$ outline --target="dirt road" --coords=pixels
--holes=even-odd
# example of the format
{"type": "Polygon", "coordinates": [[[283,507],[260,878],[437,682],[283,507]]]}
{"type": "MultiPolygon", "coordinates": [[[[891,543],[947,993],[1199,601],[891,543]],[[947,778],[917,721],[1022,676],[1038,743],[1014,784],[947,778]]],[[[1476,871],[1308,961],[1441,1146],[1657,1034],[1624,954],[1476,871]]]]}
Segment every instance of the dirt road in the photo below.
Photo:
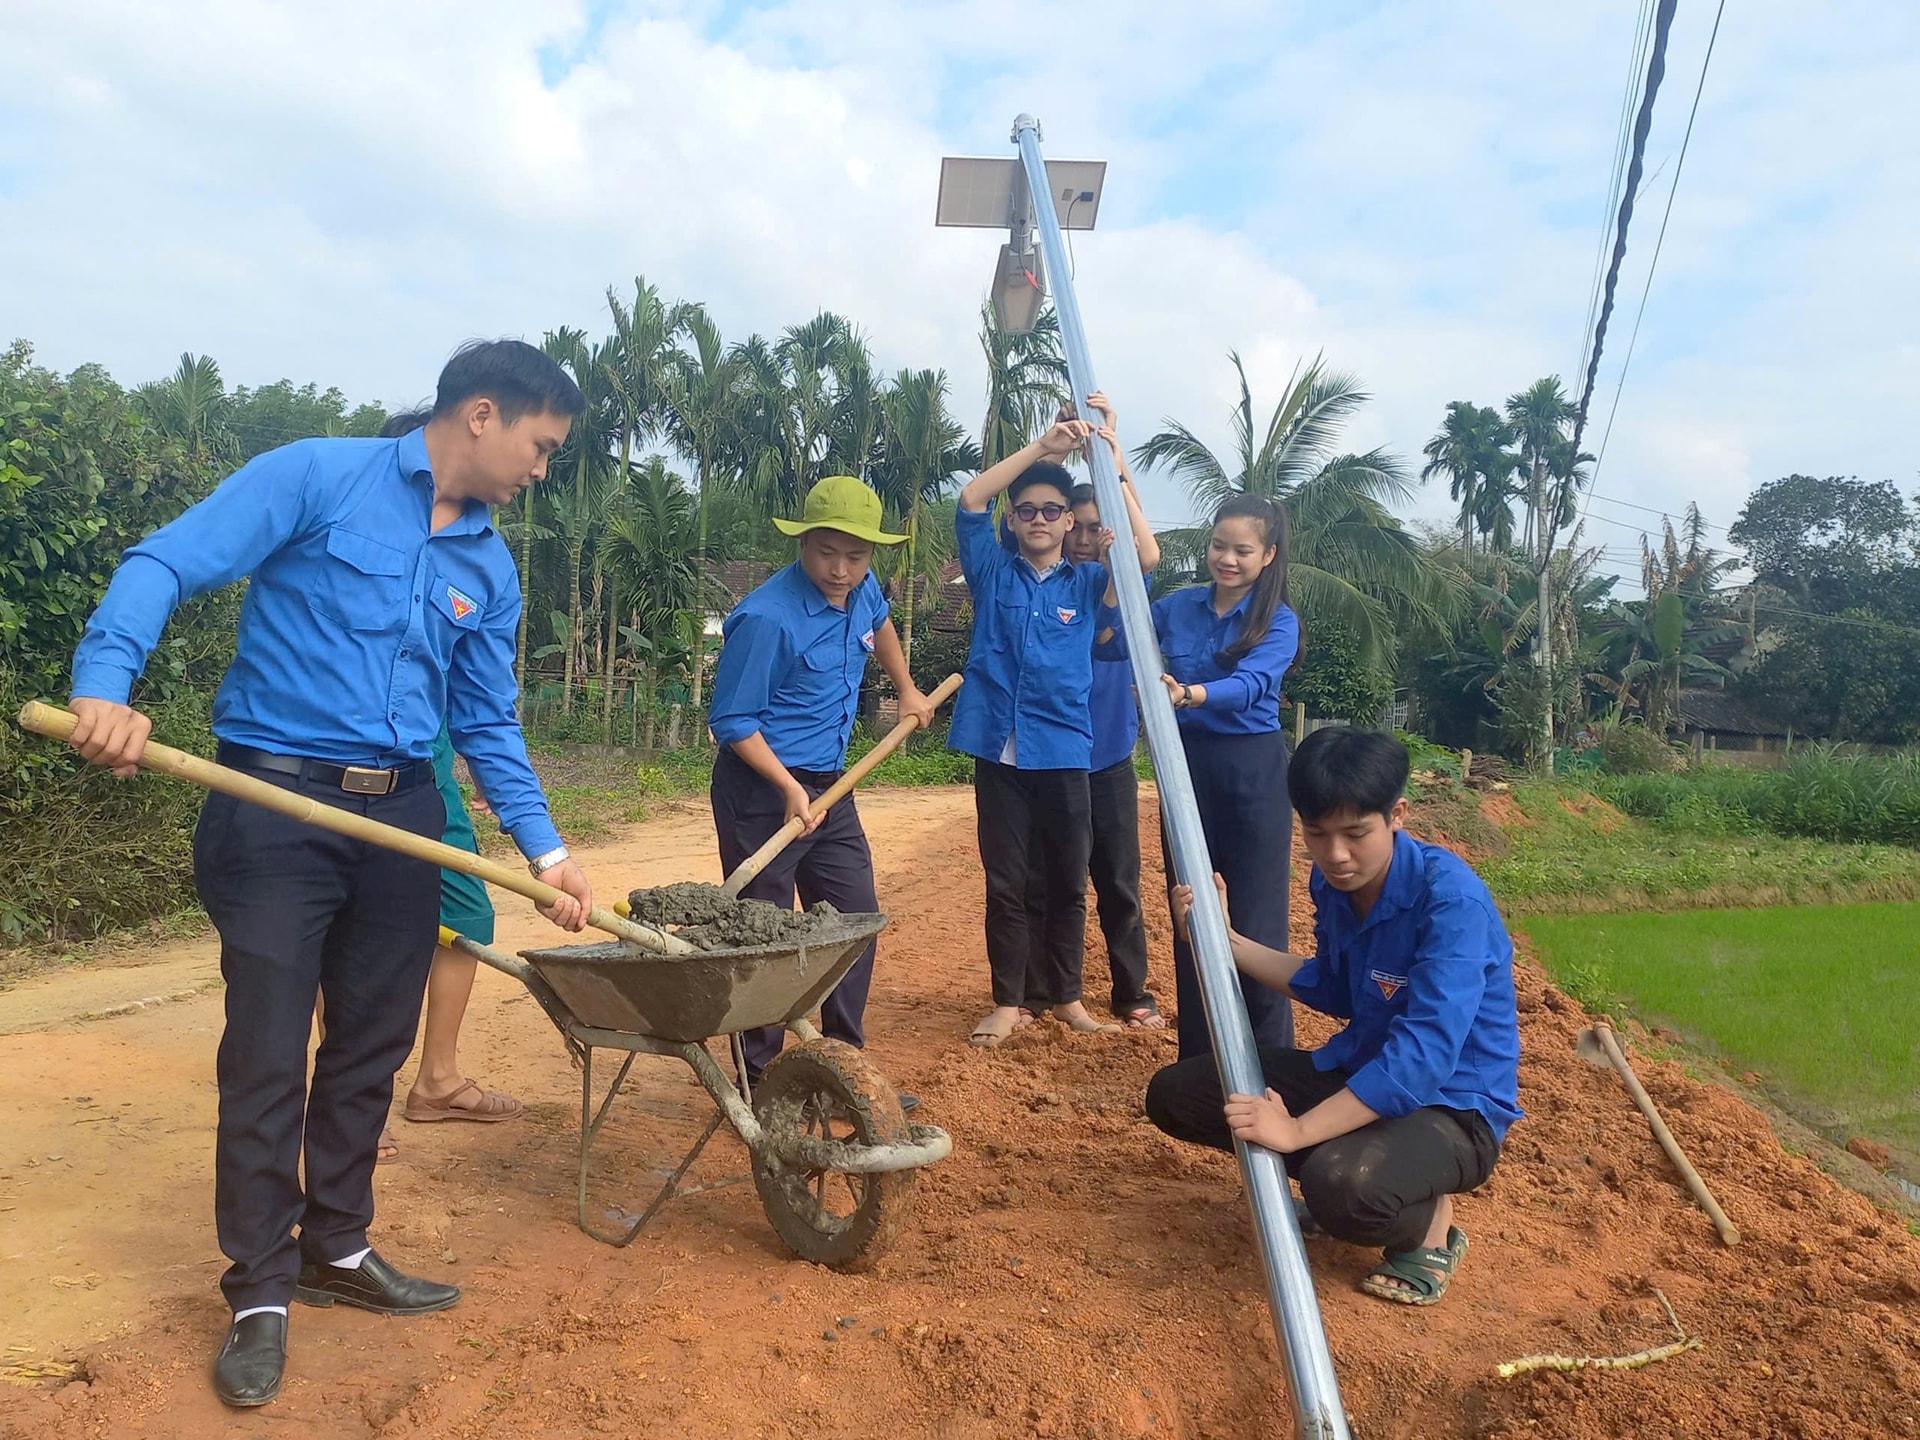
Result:
{"type": "MultiPolygon", "coordinates": [[[[719,1437],[1277,1436],[1287,1433],[1287,1405],[1233,1163],[1168,1143],[1143,1121],[1138,1097],[1172,1043],[1165,1035],[1075,1037],[1043,1024],[990,1052],[963,1043],[987,999],[970,794],[922,789],[862,797],[890,914],[868,1023],[875,1062],[956,1136],[956,1155],[922,1177],[911,1227],[874,1274],[844,1277],[792,1260],[777,1243],[748,1184],[677,1201],[630,1250],[602,1248],[574,1228],[571,1183],[579,1084],[544,1016],[512,983],[483,970],[462,1043],[468,1072],[523,1097],[529,1112],[506,1126],[396,1124],[403,1157],[380,1171],[376,1242],[392,1260],[465,1287],[454,1311],[407,1321],[295,1307],[287,1389],[262,1412],[224,1412],[208,1391],[206,1368],[225,1321],[211,1221],[212,1069],[222,1010],[212,947],[204,941],[155,949],[124,968],[61,972],[0,995],[0,1368],[79,1359],[89,1380],[0,1388],[0,1434],[8,1437],[411,1436],[559,1437],[601,1433],[719,1437]]],[[[1650,1064],[1647,1083],[1748,1240],[1740,1251],[1721,1250],[1613,1081],[1572,1057],[1578,1012],[1527,966],[1521,977],[1525,1120],[1488,1188],[1461,1205],[1474,1250],[1443,1306],[1391,1309],[1354,1291],[1375,1256],[1327,1241],[1310,1250],[1346,1399],[1358,1437],[1920,1435],[1920,1245],[1893,1219],[1781,1148],[1762,1117],[1731,1094],[1650,1064]],[[1659,1285],[1706,1348],[1637,1372],[1493,1379],[1494,1363],[1535,1351],[1620,1354],[1669,1338],[1650,1285],[1659,1285]]],[[[707,1101],[678,1062],[641,1060],[639,1082],[610,1119],[596,1192],[607,1203],[636,1201],[704,1123],[707,1101]]],[[[718,876],[703,810],[650,821],[585,857],[603,889],[718,876]]],[[[509,897],[500,939],[510,947],[554,934],[509,897]]],[[[695,1173],[711,1180],[742,1169],[742,1148],[722,1132],[695,1173]]],[[[1170,997],[1163,914],[1152,936],[1159,993],[1170,997]]],[[[1090,926],[1089,976],[1105,968],[1090,926]]]]}

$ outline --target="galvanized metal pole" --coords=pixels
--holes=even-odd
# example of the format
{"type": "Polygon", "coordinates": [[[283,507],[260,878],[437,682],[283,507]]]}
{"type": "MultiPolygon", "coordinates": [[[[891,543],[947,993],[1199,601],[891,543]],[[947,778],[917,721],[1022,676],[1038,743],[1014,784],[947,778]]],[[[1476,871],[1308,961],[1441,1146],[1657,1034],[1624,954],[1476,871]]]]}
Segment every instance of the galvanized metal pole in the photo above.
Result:
{"type": "MultiPolygon", "coordinates": [[[[1212,868],[1174,713],[1162,682],[1159,649],[1116,469],[1104,443],[1091,446],[1092,472],[1103,520],[1116,532],[1110,554],[1131,661],[1178,880],[1194,888],[1191,932],[1208,1024],[1223,1084],[1227,1093],[1264,1094],[1264,1082],[1230,951],[1226,918],[1211,880],[1212,868]]],[[[1236,1143],[1300,1435],[1307,1440],[1348,1440],[1350,1434],[1282,1162],[1273,1151],[1236,1143]]],[[[1038,123],[1024,113],[1015,120],[1011,139],[1019,147],[1032,200],[1032,218],[1045,256],[1074,394],[1085,418],[1085,398],[1097,388],[1055,203],[1042,158],[1038,123]]]]}

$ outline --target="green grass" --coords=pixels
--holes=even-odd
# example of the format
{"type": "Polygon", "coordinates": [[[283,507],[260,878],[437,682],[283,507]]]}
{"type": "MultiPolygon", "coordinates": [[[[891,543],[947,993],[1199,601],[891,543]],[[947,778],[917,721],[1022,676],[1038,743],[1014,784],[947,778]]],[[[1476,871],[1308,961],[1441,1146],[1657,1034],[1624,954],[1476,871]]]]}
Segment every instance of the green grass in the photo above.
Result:
{"type": "Polygon", "coordinates": [[[1523,822],[1505,825],[1504,848],[1475,858],[1478,868],[1509,915],[1742,906],[1920,898],[1920,852],[1894,845],[1850,844],[1765,832],[1729,833],[1717,813],[1698,814],[1690,807],[1678,807],[1656,822],[1629,818],[1553,782],[1527,782],[1516,786],[1509,797],[1522,810],[1523,822]]]}
{"type": "Polygon", "coordinates": [[[1715,1050],[1734,1071],[1758,1070],[1775,1089],[1818,1107],[1807,1116],[1831,1132],[1868,1135],[1920,1155],[1920,1008],[1912,999],[1920,976],[1920,903],[1878,903],[1678,913],[1534,917],[1523,924],[1549,971],[1613,995],[1644,1019],[1666,1023],[1715,1050]]]}

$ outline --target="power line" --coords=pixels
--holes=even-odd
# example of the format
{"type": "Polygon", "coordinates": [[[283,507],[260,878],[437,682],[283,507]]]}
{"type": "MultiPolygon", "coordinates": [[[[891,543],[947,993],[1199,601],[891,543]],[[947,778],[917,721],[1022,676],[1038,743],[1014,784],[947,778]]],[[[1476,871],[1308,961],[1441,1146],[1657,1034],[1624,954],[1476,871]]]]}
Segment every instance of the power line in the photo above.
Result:
{"type": "Polygon", "coordinates": [[[1613,219],[1619,203],[1619,190],[1629,149],[1632,116],[1642,77],[1642,63],[1650,34],[1654,0],[1642,0],[1616,132],[1615,149],[1589,287],[1589,306],[1582,323],[1582,349],[1574,374],[1585,371],[1594,320],[1601,297],[1608,241],[1612,234],[1613,219]]]}
{"type": "Polygon", "coordinates": [[[1665,54],[1677,0],[1658,0],[1645,82],[1634,124],[1632,150],[1614,229],[1614,242],[1600,311],[1596,321],[1573,430],[1573,451],[1577,458],[1614,301],[1619,272],[1625,257],[1627,235],[1643,170],[1645,145],[1651,127],[1653,107],[1665,72],[1665,54]]]}
{"type": "Polygon", "coordinates": [[[1650,262],[1642,295],[1619,376],[1603,437],[1597,451],[1592,474],[1596,478],[1605,455],[1614,420],[1618,410],[1627,372],[1630,366],[1671,214],[1677,190],[1725,7],[1725,0],[1719,2],[1676,163],[1662,220],[1650,262]]]}

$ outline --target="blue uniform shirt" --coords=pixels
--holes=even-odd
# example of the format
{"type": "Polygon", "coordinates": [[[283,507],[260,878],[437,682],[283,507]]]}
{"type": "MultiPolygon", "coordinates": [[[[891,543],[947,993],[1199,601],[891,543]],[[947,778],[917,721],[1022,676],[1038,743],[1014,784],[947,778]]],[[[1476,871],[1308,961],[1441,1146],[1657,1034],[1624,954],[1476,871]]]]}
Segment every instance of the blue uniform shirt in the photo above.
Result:
{"type": "Polygon", "coordinates": [[[1517,1068],[1520,1053],[1510,940],[1486,885],[1464,861],[1443,847],[1428,844],[1398,832],[1384,888],[1364,920],[1356,920],[1350,900],[1314,869],[1309,886],[1315,903],[1316,957],[1298,970],[1289,988],[1305,1005],[1352,1022],[1313,1054],[1317,1069],[1349,1071],[1348,1089],[1380,1115],[1392,1118],[1429,1105],[1476,1111],[1485,1118],[1497,1141],[1519,1116],[1517,1068]]]}
{"type": "Polygon", "coordinates": [[[250,575],[239,623],[237,654],[214,699],[213,730],[220,740],[340,764],[387,767],[430,758],[443,719],[505,828],[527,856],[539,855],[560,845],[516,717],[515,640],[521,600],[517,571],[483,504],[475,501],[439,532],[430,532],[434,487],[422,430],[397,439],[307,439],[255,457],[204,499],[127,551],[75,654],[73,694],[124,703],[177,604],[250,575]]]}
{"type": "Polygon", "coordinates": [[[890,607],[870,571],[850,593],[844,609],[834,608],[797,562],[775,573],[736,606],[723,624],[724,643],[717,663],[708,722],[717,742],[728,746],[758,731],[784,766],[826,772],[842,768],[856,714],[858,695],[877,629],[886,621],[890,607]]]}
{"type": "MultiPolygon", "coordinates": [[[[1096,658],[1093,664],[1089,700],[1092,740],[1090,770],[1103,770],[1130,758],[1136,747],[1139,729],[1139,715],[1133,690],[1133,678],[1130,664],[1125,660],[1116,661],[1096,658]]],[[[1117,611],[1106,612],[1117,625],[1117,611]]]]}
{"type": "Polygon", "coordinates": [[[1011,553],[996,540],[991,513],[956,510],[958,553],[974,609],[970,650],[949,733],[950,747],[981,759],[999,762],[1010,737],[1015,737],[1015,764],[1022,769],[1089,769],[1093,741],[1088,699],[1092,681],[1092,642],[1108,578],[1104,565],[1063,560],[1042,579],[1022,556],[1011,553]]]}
{"type": "Polygon", "coordinates": [[[1264,733],[1278,730],[1281,678],[1298,653],[1299,627],[1295,613],[1284,604],[1277,607],[1266,635],[1228,668],[1220,663],[1220,653],[1237,639],[1244,624],[1251,595],[1244,597],[1224,616],[1214,614],[1212,585],[1195,585],[1172,592],[1153,603],[1153,617],[1167,672],[1179,682],[1206,686],[1205,704],[1176,711],[1182,729],[1228,734],[1264,733]]]}

